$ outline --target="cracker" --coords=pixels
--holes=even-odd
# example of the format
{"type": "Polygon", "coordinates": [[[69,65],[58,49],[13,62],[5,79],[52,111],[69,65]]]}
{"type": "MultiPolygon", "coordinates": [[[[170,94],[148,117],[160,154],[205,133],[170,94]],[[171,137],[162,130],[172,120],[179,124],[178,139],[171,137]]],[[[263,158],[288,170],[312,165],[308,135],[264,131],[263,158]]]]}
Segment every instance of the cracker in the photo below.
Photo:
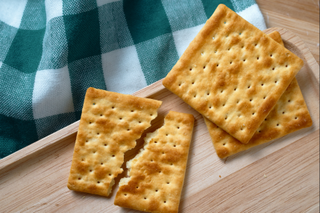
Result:
{"type": "Polygon", "coordinates": [[[105,196],[108,196],[111,192],[115,177],[122,172],[121,166],[124,161],[124,153],[136,146],[136,139],[140,138],[144,130],[150,126],[150,121],[157,116],[157,110],[163,102],[155,100],[116,93],[92,88],[88,88],[85,98],[77,136],[75,145],[70,173],[68,181],[68,188],[72,190],[105,196]]]}
{"type": "Polygon", "coordinates": [[[279,99],[294,77],[303,65],[303,61],[295,55],[277,43],[224,5],[219,5],[214,13],[188,47],[176,64],[163,81],[164,86],[182,99],[193,108],[243,143],[248,142],[279,99]]]}
{"type": "Polygon", "coordinates": [[[127,162],[128,174],[130,177],[120,179],[119,188],[115,199],[114,204],[122,207],[151,212],[178,212],[181,193],[183,185],[187,162],[190,144],[192,136],[194,121],[194,117],[190,114],[181,113],[170,111],[166,117],[164,126],[153,133],[146,134],[145,142],[145,146],[137,156],[131,160],[127,162]]]}
{"type": "MultiPolygon", "coordinates": [[[[217,154],[220,158],[224,158],[239,152],[281,137],[298,130],[312,126],[312,121],[302,94],[297,81],[295,77],[294,79],[279,100],[273,109],[259,128],[251,140],[247,144],[243,144],[221,129],[217,127],[214,123],[205,118],[205,122],[209,131],[211,138],[217,154]]],[[[268,35],[279,43],[283,45],[279,32],[276,31],[268,35]]]]}

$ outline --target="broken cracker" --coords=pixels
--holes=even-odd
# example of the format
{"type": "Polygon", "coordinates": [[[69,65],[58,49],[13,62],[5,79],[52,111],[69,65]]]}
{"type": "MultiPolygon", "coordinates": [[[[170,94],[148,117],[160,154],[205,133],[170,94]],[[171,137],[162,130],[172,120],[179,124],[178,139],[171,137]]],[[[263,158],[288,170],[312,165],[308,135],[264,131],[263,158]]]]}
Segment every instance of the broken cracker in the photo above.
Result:
{"type": "Polygon", "coordinates": [[[191,114],[181,113],[170,111],[165,118],[164,126],[153,133],[146,134],[144,149],[134,158],[127,162],[128,174],[129,178],[123,178],[120,180],[119,187],[114,203],[116,205],[127,208],[150,212],[178,212],[181,194],[183,186],[189,150],[193,130],[194,118],[191,114]]]}
{"type": "MultiPolygon", "coordinates": [[[[294,79],[286,90],[270,113],[249,142],[250,143],[244,144],[234,138],[223,130],[219,128],[213,123],[207,119],[204,118],[214,146],[217,154],[220,158],[225,158],[229,156],[248,149],[255,146],[259,145],[284,136],[298,130],[312,126],[312,120],[300,89],[296,77],[294,79]]],[[[275,31],[269,35],[270,37],[282,45],[284,45],[280,35],[277,31],[275,31]]]]}
{"type": "Polygon", "coordinates": [[[243,143],[248,143],[258,128],[277,102],[294,77],[303,65],[303,61],[294,54],[276,42],[224,5],[219,6],[201,30],[163,81],[163,85],[200,113],[243,143]]]}
{"type": "Polygon", "coordinates": [[[85,98],[77,136],[75,145],[68,183],[68,188],[72,190],[105,196],[108,196],[111,192],[115,177],[122,172],[121,166],[124,161],[124,153],[136,146],[136,141],[149,126],[151,121],[157,116],[157,111],[162,102],[155,100],[116,93],[92,88],[88,88],[85,98]]]}

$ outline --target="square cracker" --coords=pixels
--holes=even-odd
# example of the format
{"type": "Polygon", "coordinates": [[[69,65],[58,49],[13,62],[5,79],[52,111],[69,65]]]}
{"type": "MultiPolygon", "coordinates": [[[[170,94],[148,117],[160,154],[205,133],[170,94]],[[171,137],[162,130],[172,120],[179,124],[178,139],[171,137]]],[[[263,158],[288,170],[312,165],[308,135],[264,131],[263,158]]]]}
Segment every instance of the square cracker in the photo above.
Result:
{"type": "MultiPolygon", "coordinates": [[[[295,77],[294,79],[279,100],[267,117],[262,123],[258,130],[250,141],[246,145],[240,142],[208,120],[209,119],[204,118],[217,154],[220,158],[224,158],[236,153],[267,142],[284,136],[290,133],[312,125],[312,121],[302,94],[297,81],[295,77]]],[[[280,34],[275,31],[268,35],[283,46],[283,43],[280,34]]]]}
{"type": "Polygon", "coordinates": [[[190,114],[181,113],[170,111],[165,118],[164,126],[153,133],[147,134],[144,147],[138,155],[127,163],[129,177],[120,179],[119,188],[114,203],[116,205],[127,208],[150,212],[178,212],[181,193],[183,185],[187,163],[190,144],[192,136],[194,121],[194,117],[190,114]]]}
{"type": "Polygon", "coordinates": [[[92,88],[88,88],[85,98],[77,136],[75,145],[68,183],[68,188],[72,190],[105,196],[108,196],[111,192],[115,177],[122,172],[121,166],[124,161],[124,153],[136,146],[136,139],[140,138],[144,130],[150,126],[150,121],[157,116],[157,111],[162,102],[155,100],[116,93],[92,88]]]}
{"type": "Polygon", "coordinates": [[[279,99],[294,77],[304,64],[302,60],[249,23],[224,5],[219,5],[211,17],[188,47],[176,64],[163,81],[163,85],[181,98],[188,104],[203,115],[243,143],[248,142],[279,99]]]}

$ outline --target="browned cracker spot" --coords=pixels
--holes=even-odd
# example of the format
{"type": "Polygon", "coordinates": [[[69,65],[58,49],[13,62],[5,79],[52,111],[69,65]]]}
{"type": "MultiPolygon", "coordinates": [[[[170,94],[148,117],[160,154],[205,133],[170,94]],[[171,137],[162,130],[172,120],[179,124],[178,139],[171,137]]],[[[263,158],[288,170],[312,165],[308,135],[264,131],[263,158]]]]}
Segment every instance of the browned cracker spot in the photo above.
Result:
{"type": "Polygon", "coordinates": [[[129,169],[128,174],[130,177],[121,179],[119,188],[115,199],[114,204],[123,207],[130,208],[142,211],[155,212],[178,212],[181,193],[183,185],[190,144],[192,136],[194,121],[193,115],[189,114],[181,113],[170,111],[166,117],[164,126],[153,133],[149,133],[145,139],[145,145],[143,150],[134,158],[126,163],[129,169]]]}
{"type": "Polygon", "coordinates": [[[219,5],[215,12],[207,22],[163,81],[163,85],[181,98],[200,113],[243,143],[247,143],[252,137],[297,73],[303,65],[303,61],[291,52],[277,43],[224,5],[219,5]]]}
{"type": "MultiPolygon", "coordinates": [[[[217,127],[214,123],[205,118],[205,122],[209,131],[211,138],[217,154],[220,158],[224,158],[236,153],[267,142],[283,136],[295,131],[308,127],[312,125],[312,121],[302,94],[296,79],[294,79],[279,100],[273,109],[251,139],[248,144],[243,144],[221,129],[217,127]]],[[[276,31],[268,35],[279,43],[283,45],[280,34],[276,31]]]]}
{"type": "Polygon", "coordinates": [[[68,188],[72,190],[105,196],[109,195],[113,186],[115,177],[122,172],[121,166],[124,161],[124,153],[136,146],[136,139],[140,138],[144,130],[150,126],[150,121],[157,116],[157,110],[163,102],[150,99],[121,94],[92,88],[89,88],[86,93],[73,155],[72,163],[68,183],[68,188]]]}

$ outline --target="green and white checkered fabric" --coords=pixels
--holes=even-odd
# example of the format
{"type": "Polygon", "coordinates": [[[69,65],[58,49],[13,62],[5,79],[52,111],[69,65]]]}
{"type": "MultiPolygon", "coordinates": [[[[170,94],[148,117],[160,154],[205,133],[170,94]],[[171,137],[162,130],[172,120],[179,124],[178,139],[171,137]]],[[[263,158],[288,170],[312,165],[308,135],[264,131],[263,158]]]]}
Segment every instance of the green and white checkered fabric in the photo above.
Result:
{"type": "Polygon", "coordinates": [[[84,96],[87,88],[92,87],[128,94],[132,93],[166,76],[194,37],[219,4],[223,3],[262,30],[266,28],[261,12],[254,0],[181,0],[175,1],[167,0],[31,0],[1,0],[0,6],[0,159],[74,122],[80,118],[84,96]]]}

